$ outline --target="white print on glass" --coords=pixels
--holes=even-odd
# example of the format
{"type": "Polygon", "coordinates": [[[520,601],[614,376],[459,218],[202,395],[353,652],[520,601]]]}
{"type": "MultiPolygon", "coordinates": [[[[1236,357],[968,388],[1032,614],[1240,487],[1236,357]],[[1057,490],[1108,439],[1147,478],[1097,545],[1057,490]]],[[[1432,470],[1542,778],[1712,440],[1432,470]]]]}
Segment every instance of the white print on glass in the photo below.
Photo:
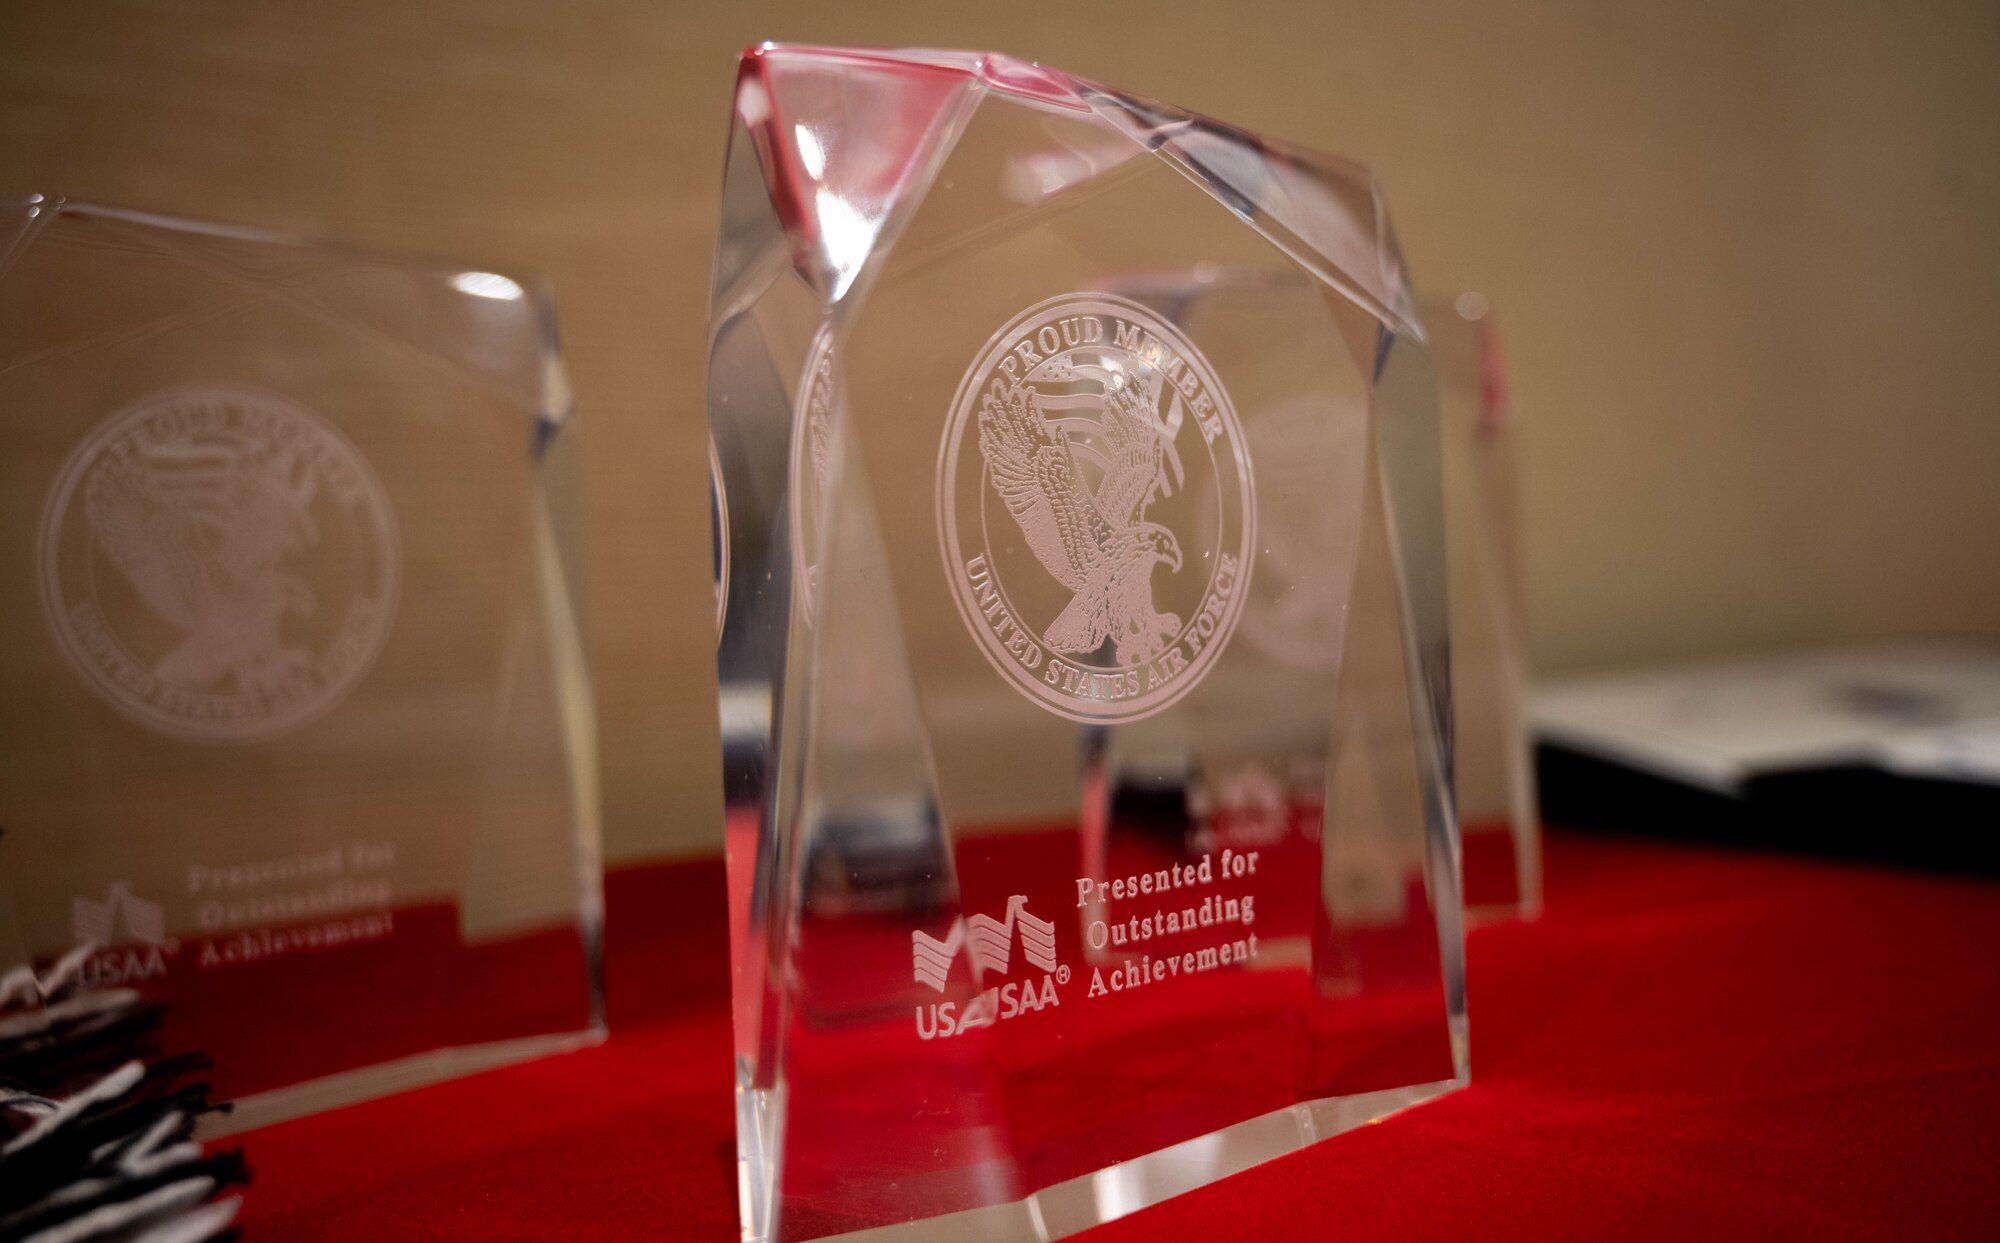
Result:
{"type": "Polygon", "coordinates": [[[116,930],[121,923],[131,940],[148,945],[162,945],[166,939],[164,914],[161,905],[133,896],[130,882],[116,881],[109,886],[105,900],[101,901],[82,896],[75,897],[72,904],[74,941],[78,943],[92,943],[101,946],[117,942],[116,930]]]}
{"type": "Polygon", "coordinates": [[[143,399],[106,419],[73,453],[50,491],[41,534],[39,567],[44,609],[59,646],[93,690],[124,715],[166,735],[197,741],[254,741],[295,729],[333,707],[361,680],[385,640],[394,611],[398,574],[396,528],[385,491],[357,449],[319,416],[286,398],[232,388],[174,389],[143,399]]]}
{"type": "Polygon", "coordinates": [[[987,972],[1005,975],[1009,969],[1014,935],[1018,931],[1025,960],[1045,972],[1057,971],[1053,923],[1034,916],[1026,910],[1027,897],[1018,894],[1011,897],[1003,920],[981,914],[955,919],[943,940],[918,931],[912,931],[914,979],[937,991],[944,992],[950,967],[962,948],[967,953],[976,979],[982,979],[987,972]]]}
{"type": "Polygon", "coordinates": [[[164,908],[158,903],[134,895],[132,882],[120,880],[109,883],[103,901],[79,894],[72,899],[72,930],[79,977],[87,987],[100,988],[132,987],[165,975],[181,947],[179,940],[168,936],[164,908]]]}
{"type": "Polygon", "coordinates": [[[942,939],[917,931],[911,932],[914,981],[940,993],[946,992],[951,968],[961,951],[967,955],[980,991],[969,998],[936,1001],[915,1006],[915,1032],[922,1041],[952,1037],[1061,1004],[1056,985],[1069,982],[1071,971],[1057,964],[1054,925],[1027,912],[1025,895],[1012,895],[1002,920],[982,913],[955,919],[942,939]],[[1040,977],[986,985],[986,975],[1007,975],[1017,933],[1025,962],[1041,971],[1040,977]]]}
{"type": "MultiPolygon", "coordinates": [[[[1260,958],[1255,887],[1262,852],[1225,849],[1198,859],[1116,878],[1078,877],[1074,880],[1089,976],[1083,999],[1089,1002],[1226,968],[1254,966],[1260,958]],[[1152,907],[1139,912],[1119,908],[1135,901],[1152,907]]],[[[914,1031],[923,1041],[955,1036],[1060,1005],[1073,971],[1057,962],[1054,924],[1028,912],[1026,895],[1015,894],[1001,920],[982,913],[955,919],[941,939],[916,929],[911,934],[914,982],[946,994],[952,967],[962,952],[969,959],[979,991],[970,997],[917,1004],[914,1031]],[[987,975],[1007,976],[1017,933],[1025,961],[1041,975],[988,984],[987,975]]]]}
{"type": "Polygon", "coordinates": [[[1137,302],[1098,293],[1050,299],[1019,315],[991,339],[963,380],[940,452],[939,536],[954,599],[987,660],[1007,679],[1051,711],[1080,722],[1130,720],[1156,713],[1191,690],[1223,650],[1241,612],[1254,542],[1254,495],[1249,460],[1235,413],[1212,368],[1176,325],[1137,302]]]}

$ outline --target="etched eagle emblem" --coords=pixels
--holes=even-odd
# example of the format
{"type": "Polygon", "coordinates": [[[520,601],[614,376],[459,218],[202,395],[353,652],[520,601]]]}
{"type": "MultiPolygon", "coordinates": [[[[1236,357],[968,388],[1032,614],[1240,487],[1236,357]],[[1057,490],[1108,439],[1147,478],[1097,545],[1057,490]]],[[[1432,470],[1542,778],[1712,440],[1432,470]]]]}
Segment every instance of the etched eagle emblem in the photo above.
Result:
{"type": "Polygon", "coordinates": [[[988,393],[979,409],[979,441],[991,481],[1042,566],[1075,595],[1042,636],[1052,649],[1075,656],[1095,652],[1109,638],[1119,666],[1143,664],[1169,646],[1181,628],[1178,616],[1154,608],[1151,572],[1160,563],[1180,571],[1183,557],[1174,532],[1143,517],[1163,481],[1164,442],[1144,386],[1128,375],[1116,375],[1106,387],[1097,432],[1104,468],[1094,491],[1087,484],[1067,428],[1046,418],[1036,388],[1021,384],[999,398],[988,393]]]}
{"type": "Polygon", "coordinates": [[[311,653],[284,641],[279,628],[286,614],[311,614],[317,602],[305,579],[282,568],[283,561],[310,548],[319,539],[310,508],[316,486],[310,470],[291,453],[256,440],[244,442],[173,443],[104,458],[85,481],[85,511],[98,542],[151,610],[185,632],[183,640],[156,663],[152,672],[169,684],[207,687],[229,678],[240,693],[268,692],[310,670],[311,653]]]}

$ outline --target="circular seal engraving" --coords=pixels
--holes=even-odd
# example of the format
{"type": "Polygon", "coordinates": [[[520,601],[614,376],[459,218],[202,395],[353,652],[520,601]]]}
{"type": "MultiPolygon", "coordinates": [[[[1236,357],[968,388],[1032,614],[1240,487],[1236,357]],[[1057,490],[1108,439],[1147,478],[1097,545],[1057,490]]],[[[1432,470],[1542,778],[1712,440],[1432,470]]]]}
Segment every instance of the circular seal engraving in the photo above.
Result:
{"type": "Polygon", "coordinates": [[[160,733],[195,742],[246,742],[270,738],[301,726],[338,704],[364,676],[383,644],[395,609],[398,568],[397,531],[385,491],[358,450],[326,421],[288,398],[230,388],[183,388],[154,394],[108,417],[78,446],[57,477],[46,504],[39,548],[39,576],[44,610],[59,646],[91,688],[124,715],[160,733]]]}
{"type": "Polygon", "coordinates": [[[1255,542],[1252,468],[1234,409],[1216,374],[1191,340],[1166,319],[1136,302],[1100,293],[1052,298],[1023,311],[990,339],[959,386],[939,452],[938,533],[954,600],[985,657],[1001,674],[1046,709],[1081,723],[1135,720],[1158,712],[1192,690],[1224,649],[1243,609],[1255,542]]]}

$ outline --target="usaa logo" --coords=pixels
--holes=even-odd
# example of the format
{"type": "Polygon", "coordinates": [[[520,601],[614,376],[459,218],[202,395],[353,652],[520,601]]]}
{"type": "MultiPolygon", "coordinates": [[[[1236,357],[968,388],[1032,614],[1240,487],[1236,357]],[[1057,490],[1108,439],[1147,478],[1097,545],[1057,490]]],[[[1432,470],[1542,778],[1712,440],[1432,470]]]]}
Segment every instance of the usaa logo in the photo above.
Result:
{"type": "Polygon", "coordinates": [[[166,936],[164,912],[159,904],[134,896],[130,882],[118,881],[111,884],[103,901],[78,895],[72,902],[72,930],[76,944],[100,946],[82,966],[81,979],[89,987],[127,987],[165,975],[168,959],[180,951],[179,939],[166,936]],[[125,935],[121,945],[118,934],[121,924],[125,935]]]}
{"type": "Polygon", "coordinates": [[[1003,918],[997,919],[983,913],[955,919],[942,940],[917,930],[912,932],[913,975],[916,982],[944,993],[952,967],[962,950],[970,961],[975,981],[983,983],[987,974],[1007,975],[1017,934],[1024,959],[1043,973],[1039,980],[1012,981],[985,987],[961,1007],[955,1001],[938,1001],[915,1007],[916,1034],[923,1040],[952,1037],[1061,1003],[1055,985],[1069,982],[1070,969],[1057,963],[1053,923],[1034,916],[1026,910],[1027,897],[1012,895],[1003,918]]]}

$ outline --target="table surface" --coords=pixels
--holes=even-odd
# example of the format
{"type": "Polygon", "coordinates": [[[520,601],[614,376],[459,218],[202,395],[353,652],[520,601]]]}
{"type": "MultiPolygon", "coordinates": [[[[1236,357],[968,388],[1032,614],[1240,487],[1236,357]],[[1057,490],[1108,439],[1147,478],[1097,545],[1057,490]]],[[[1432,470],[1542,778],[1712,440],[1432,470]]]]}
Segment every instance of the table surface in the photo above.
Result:
{"type": "MultiPolygon", "coordinates": [[[[1548,913],[1539,921],[1476,929],[1468,946],[1474,1083],[1466,1090],[1087,1233],[1097,1243],[1236,1238],[1522,1238],[2000,1238],[2000,887],[1991,882],[1673,843],[1556,833],[1547,842],[1548,913]]],[[[702,863],[615,873],[607,882],[612,1038],[602,1045],[242,1135],[254,1175],[243,1220],[251,1239],[733,1239],[737,1236],[720,864],[702,863]],[[717,952],[685,952],[690,937],[717,952]]]]}

